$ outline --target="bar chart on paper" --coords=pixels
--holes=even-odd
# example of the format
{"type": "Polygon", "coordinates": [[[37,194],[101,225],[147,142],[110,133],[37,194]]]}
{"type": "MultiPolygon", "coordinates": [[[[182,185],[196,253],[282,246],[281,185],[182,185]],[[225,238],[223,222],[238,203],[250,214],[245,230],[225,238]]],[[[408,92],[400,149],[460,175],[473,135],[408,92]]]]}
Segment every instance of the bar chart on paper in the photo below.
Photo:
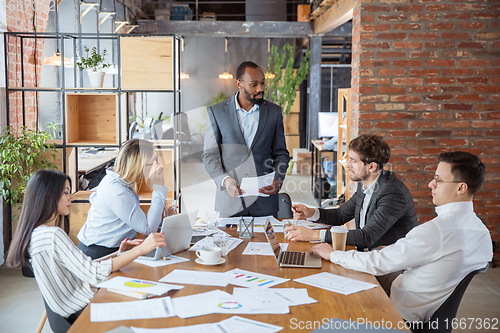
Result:
{"type": "Polygon", "coordinates": [[[268,288],[285,282],[290,279],[286,279],[257,273],[243,270],[239,269],[234,269],[225,273],[232,276],[231,284],[243,287],[252,288],[268,288]]]}

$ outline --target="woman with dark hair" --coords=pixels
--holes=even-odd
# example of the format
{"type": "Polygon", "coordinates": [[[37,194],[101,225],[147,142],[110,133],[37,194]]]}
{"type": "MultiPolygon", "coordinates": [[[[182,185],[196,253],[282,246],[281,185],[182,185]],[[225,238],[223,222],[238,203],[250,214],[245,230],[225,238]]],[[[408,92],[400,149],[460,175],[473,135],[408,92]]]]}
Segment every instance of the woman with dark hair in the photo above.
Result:
{"type": "Polygon", "coordinates": [[[50,310],[66,319],[70,324],[76,319],[83,308],[88,304],[95,294],[96,290],[93,286],[107,279],[112,272],[120,269],[138,257],[151,251],[156,247],[165,245],[163,235],[159,234],[150,234],[146,240],[123,241],[118,252],[95,261],[81,252],[72,242],[67,234],[69,227],[69,214],[72,201],[70,178],[62,172],[50,170],[40,170],[33,175],[28,183],[24,197],[20,218],[10,248],[7,258],[7,264],[12,267],[25,266],[31,263],[37,283],[45,301],[50,310]],[[118,256],[118,253],[130,250],[118,256]]]}
{"type": "MultiPolygon", "coordinates": [[[[145,235],[158,231],[164,209],[168,189],[164,184],[163,170],[157,154],[152,143],[146,140],[134,139],[126,142],[122,147],[117,157],[113,170],[107,170],[106,175],[101,181],[95,192],[89,198],[91,205],[86,222],[77,236],[80,241],[79,248],[87,255],[94,259],[116,252],[121,242],[126,238],[133,239],[138,232],[145,235]],[[151,184],[153,189],[151,203],[147,216],[141,209],[138,194],[144,179],[151,184]]],[[[167,210],[166,215],[171,215],[167,210]]]]}

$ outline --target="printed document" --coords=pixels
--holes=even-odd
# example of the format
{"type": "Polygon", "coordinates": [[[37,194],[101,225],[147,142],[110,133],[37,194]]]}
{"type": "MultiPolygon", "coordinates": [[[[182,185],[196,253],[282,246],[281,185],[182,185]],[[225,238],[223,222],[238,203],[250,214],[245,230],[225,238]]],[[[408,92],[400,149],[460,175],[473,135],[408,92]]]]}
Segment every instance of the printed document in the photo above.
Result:
{"type": "MultiPolygon", "coordinates": [[[[267,242],[249,242],[246,247],[242,254],[245,255],[259,255],[274,256],[274,253],[272,249],[270,244],[267,242]]],[[[288,243],[280,243],[280,248],[281,246],[282,251],[286,251],[287,247],[288,247],[288,243]]]]}
{"type": "Polygon", "coordinates": [[[126,320],[145,319],[170,317],[175,315],[173,305],[170,297],[166,297],[162,298],[158,298],[145,300],[124,302],[100,303],[90,303],[90,316],[91,322],[115,321],[122,320],[126,320]]]}
{"type": "Polygon", "coordinates": [[[211,272],[188,270],[176,269],[158,281],[163,282],[186,284],[204,285],[211,286],[219,286],[224,287],[228,285],[231,277],[224,273],[218,272],[211,272]]]}
{"type": "Polygon", "coordinates": [[[325,272],[320,273],[297,279],[294,279],[294,281],[306,284],[338,293],[346,295],[373,288],[378,286],[377,285],[348,278],[325,272]]]}
{"type": "Polygon", "coordinates": [[[270,195],[263,194],[258,192],[259,189],[266,186],[272,185],[273,181],[275,177],[275,172],[265,175],[257,177],[252,177],[242,178],[240,188],[245,191],[245,194],[239,196],[239,197],[254,196],[268,197],[270,195]]]}

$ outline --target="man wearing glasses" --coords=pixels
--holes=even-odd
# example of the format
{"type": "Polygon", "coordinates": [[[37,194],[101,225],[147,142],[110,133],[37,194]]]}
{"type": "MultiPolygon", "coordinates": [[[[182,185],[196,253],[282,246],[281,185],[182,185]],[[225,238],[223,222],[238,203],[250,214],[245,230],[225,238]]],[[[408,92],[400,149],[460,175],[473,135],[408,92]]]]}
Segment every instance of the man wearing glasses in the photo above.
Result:
{"type": "Polygon", "coordinates": [[[310,251],[347,268],[376,275],[382,275],[403,270],[405,271],[392,281],[390,297],[391,301],[404,319],[415,324],[428,322],[434,313],[446,300],[463,278],[470,272],[485,267],[492,258],[492,241],[488,230],[473,211],[473,199],[475,194],[481,187],[485,179],[485,167],[478,157],[469,153],[460,151],[439,154],[439,162],[434,178],[428,185],[431,190],[433,202],[436,206],[437,217],[412,229],[406,236],[395,243],[381,249],[368,252],[346,251],[335,251],[327,244],[316,245],[310,251]]]}

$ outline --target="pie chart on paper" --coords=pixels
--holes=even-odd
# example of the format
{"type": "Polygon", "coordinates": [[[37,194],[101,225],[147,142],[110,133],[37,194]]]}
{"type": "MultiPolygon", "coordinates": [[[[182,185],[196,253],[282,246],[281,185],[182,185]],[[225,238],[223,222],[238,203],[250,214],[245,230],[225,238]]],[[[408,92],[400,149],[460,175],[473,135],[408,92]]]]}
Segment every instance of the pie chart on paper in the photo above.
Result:
{"type": "Polygon", "coordinates": [[[157,284],[153,284],[147,281],[137,280],[132,280],[124,283],[124,284],[126,287],[137,288],[146,288],[155,286],[157,284]]]}

